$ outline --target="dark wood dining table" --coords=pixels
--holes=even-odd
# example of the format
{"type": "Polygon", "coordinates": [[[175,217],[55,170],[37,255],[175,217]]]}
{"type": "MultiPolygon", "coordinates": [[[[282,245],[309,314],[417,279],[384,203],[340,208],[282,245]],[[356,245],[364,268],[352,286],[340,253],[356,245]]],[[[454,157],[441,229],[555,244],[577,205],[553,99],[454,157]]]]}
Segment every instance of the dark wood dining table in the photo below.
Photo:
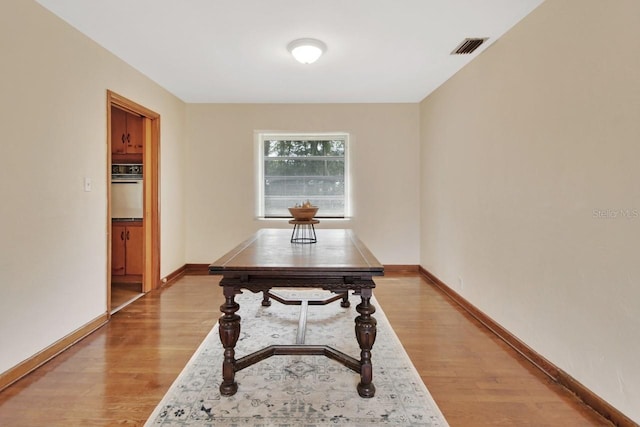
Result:
{"type": "MultiPolygon", "coordinates": [[[[238,386],[235,380],[235,373],[269,357],[279,355],[321,355],[337,361],[361,375],[357,390],[362,398],[374,397],[375,389],[372,380],[371,352],[376,338],[376,321],[373,315],[375,308],[371,302],[372,290],[376,287],[372,277],[384,275],[384,267],[350,229],[327,229],[317,230],[317,242],[312,244],[292,243],[288,229],[262,229],[208,266],[210,275],[222,275],[220,282],[225,300],[220,309],[223,314],[219,320],[219,333],[224,352],[220,390],[222,395],[231,396],[237,392],[238,386]],[[240,335],[241,319],[237,312],[240,308],[234,297],[243,289],[262,294],[262,306],[270,306],[272,299],[284,304],[319,305],[341,300],[341,307],[349,307],[348,292],[360,296],[361,302],[355,307],[359,315],[355,319],[355,337],[361,350],[359,359],[357,359],[327,345],[304,345],[299,338],[294,345],[271,345],[236,360],[235,347],[240,335]],[[335,294],[332,298],[320,301],[285,300],[270,292],[274,288],[312,288],[328,290],[335,294]]],[[[303,325],[302,312],[298,333],[303,325]]]]}

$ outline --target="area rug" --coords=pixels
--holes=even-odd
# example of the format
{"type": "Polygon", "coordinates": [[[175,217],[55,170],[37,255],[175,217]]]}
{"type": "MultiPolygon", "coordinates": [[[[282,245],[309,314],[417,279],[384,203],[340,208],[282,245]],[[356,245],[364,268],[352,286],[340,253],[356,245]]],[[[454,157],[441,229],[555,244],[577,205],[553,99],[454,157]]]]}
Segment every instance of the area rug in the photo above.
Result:
{"type": "MultiPolygon", "coordinates": [[[[274,356],[237,372],[238,392],[232,397],[221,396],[219,389],[223,356],[217,325],[210,332],[150,417],[144,426],[251,426],[256,427],[277,426],[281,427],[360,426],[384,425],[389,426],[448,426],[447,422],[426,388],[374,297],[371,302],[376,306],[377,338],[372,351],[373,381],[376,388],[375,397],[366,399],[359,397],[356,388],[360,378],[359,374],[324,356],[274,356]]],[[[275,301],[268,308],[261,305],[262,295],[246,292],[235,299],[240,304],[241,334],[236,347],[236,359],[271,344],[295,344],[298,322],[301,306],[283,305],[275,301]]],[[[328,345],[358,359],[360,352],[354,333],[355,306],[360,302],[360,297],[351,295],[351,308],[341,308],[339,301],[328,305],[308,307],[305,344],[328,345]]],[[[284,298],[303,298],[322,299],[331,295],[323,291],[307,290],[278,292],[284,298]]]]}

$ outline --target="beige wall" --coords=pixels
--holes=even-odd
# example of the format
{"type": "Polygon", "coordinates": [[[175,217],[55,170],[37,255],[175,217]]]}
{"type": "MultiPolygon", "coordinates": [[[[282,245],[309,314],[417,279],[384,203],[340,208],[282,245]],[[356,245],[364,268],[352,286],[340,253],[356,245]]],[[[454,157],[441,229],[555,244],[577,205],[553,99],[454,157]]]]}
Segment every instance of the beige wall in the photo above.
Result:
{"type": "Polygon", "coordinates": [[[260,221],[256,219],[256,188],[254,131],[346,132],[350,134],[350,151],[352,188],[352,219],[347,221],[322,220],[320,227],[351,227],[384,264],[418,264],[419,249],[419,190],[418,104],[302,104],[292,105],[254,104],[198,105],[190,104],[187,108],[188,169],[187,174],[187,259],[191,262],[210,263],[261,227],[290,227],[286,221],[260,221]]]}
{"type": "Polygon", "coordinates": [[[548,0],[501,39],[421,103],[421,236],[421,264],[530,346],[636,421],[640,421],[640,268],[638,244],[640,240],[640,188],[638,172],[640,153],[640,57],[631,45],[640,38],[640,1],[548,0]]]}
{"type": "Polygon", "coordinates": [[[161,185],[162,277],[188,262],[210,262],[257,228],[267,226],[288,227],[287,223],[255,219],[254,130],[344,132],[352,134],[353,219],[323,223],[322,227],[352,227],[384,264],[421,264],[539,352],[635,420],[640,421],[640,368],[636,361],[640,348],[640,273],[637,258],[640,229],[640,195],[636,168],[640,147],[639,59],[631,47],[639,35],[640,4],[634,0],[549,0],[421,104],[345,105],[186,105],[31,1],[7,0],[0,2],[0,51],[2,58],[0,121],[3,139],[0,149],[0,373],[104,313],[106,306],[106,89],[110,89],[161,114],[161,185]],[[93,192],[82,192],[82,178],[93,179],[93,192]]]}
{"type": "Polygon", "coordinates": [[[33,1],[3,0],[0,4],[0,53],[2,57],[0,120],[2,139],[0,145],[0,292],[0,374],[106,312],[107,279],[107,215],[106,90],[110,89],[157,112],[162,115],[161,180],[162,275],[166,274],[184,264],[184,221],[183,176],[185,153],[181,139],[184,132],[184,104],[179,100],[69,26],[33,1]],[[83,192],[83,177],[92,178],[94,191],[83,192]]]}

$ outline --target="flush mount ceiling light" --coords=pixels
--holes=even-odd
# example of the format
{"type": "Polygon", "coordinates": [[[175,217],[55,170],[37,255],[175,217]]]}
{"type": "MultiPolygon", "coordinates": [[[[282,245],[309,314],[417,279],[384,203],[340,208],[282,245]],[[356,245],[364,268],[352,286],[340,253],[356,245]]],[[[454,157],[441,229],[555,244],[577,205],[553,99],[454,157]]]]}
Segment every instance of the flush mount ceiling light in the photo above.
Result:
{"type": "Polygon", "coordinates": [[[326,50],[326,46],[322,41],[309,38],[293,40],[287,47],[296,60],[304,64],[310,64],[316,61],[326,50]]]}

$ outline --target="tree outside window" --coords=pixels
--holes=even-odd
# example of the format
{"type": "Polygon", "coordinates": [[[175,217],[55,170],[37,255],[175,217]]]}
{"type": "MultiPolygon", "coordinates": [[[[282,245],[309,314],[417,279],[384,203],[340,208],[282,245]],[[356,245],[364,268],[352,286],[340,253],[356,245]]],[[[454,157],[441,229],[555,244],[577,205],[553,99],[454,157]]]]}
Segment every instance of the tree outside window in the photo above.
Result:
{"type": "Polygon", "coordinates": [[[302,135],[286,135],[262,134],[260,140],[262,170],[261,185],[263,216],[267,218],[289,217],[288,208],[309,200],[312,204],[319,207],[317,218],[344,218],[346,214],[347,183],[346,178],[347,134],[329,135],[306,134],[302,135]]]}

